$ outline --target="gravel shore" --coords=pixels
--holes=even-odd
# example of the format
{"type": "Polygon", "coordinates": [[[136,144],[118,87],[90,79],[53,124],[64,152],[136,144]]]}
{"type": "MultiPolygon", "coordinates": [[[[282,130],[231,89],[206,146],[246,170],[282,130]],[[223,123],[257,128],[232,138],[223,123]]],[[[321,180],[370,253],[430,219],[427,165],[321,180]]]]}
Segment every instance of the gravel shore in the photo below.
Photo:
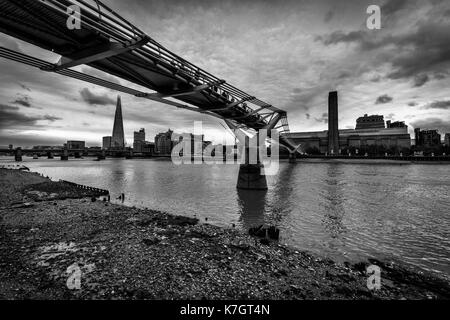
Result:
{"type": "Polygon", "coordinates": [[[226,229],[199,223],[194,219],[174,216],[155,211],[127,207],[100,201],[93,202],[91,193],[74,189],[70,186],[51,181],[34,173],[0,169],[0,299],[276,299],[450,299],[450,283],[446,280],[391,263],[373,260],[352,265],[347,263],[342,265],[274,242],[263,244],[257,239],[232,229],[226,229]],[[366,268],[370,263],[381,267],[381,289],[374,291],[368,290],[366,268]],[[79,290],[70,290],[67,284],[75,267],[81,271],[81,286],[79,290]]]}

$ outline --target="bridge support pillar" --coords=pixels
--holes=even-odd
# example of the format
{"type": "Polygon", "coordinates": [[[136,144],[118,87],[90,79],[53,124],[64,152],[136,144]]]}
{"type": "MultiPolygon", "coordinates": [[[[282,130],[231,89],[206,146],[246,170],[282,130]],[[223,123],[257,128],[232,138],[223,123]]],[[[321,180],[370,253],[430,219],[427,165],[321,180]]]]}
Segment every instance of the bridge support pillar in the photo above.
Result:
{"type": "Polygon", "coordinates": [[[22,162],[23,160],[22,154],[22,150],[21,148],[17,148],[15,151],[15,161],[18,162],[22,162]]]}
{"type": "Polygon", "coordinates": [[[48,159],[54,159],[53,153],[52,152],[48,152],[47,155],[48,159]]]}
{"type": "Polygon", "coordinates": [[[64,149],[62,156],[61,154],[61,159],[62,161],[66,161],[69,160],[69,156],[68,151],[67,149],[64,149]]]}
{"type": "MultiPolygon", "coordinates": [[[[226,120],[225,121],[234,134],[241,145],[244,151],[245,163],[241,164],[240,166],[237,185],[237,189],[244,190],[266,190],[268,189],[266,177],[264,173],[264,166],[260,160],[259,148],[260,144],[259,137],[259,132],[257,132],[256,137],[257,137],[256,146],[250,146],[250,138],[245,134],[234,124],[230,121],[226,120]],[[252,154],[250,153],[250,149],[252,149],[252,154]],[[252,161],[250,159],[252,155],[252,161]]],[[[263,142],[264,147],[265,149],[265,140],[263,142]]]]}
{"type": "Polygon", "coordinates": [[[296,163],[297,161],[297,156],[296,152],[290,152],[289,155],[289,163],[296,163]]]}
{"type": "Polygon", "coordinates": [[[245,136],[243,140],[244,144],[243,146],[245,151],[245,164],[241,164],[238,177],[237,188],[243,190],[266,190],[268,189],[266,177],[264,173],[264,165],[260,162],[259,151],[259,147],[260,143],[258,134],[257,147],[250,147],[249,137],[245,136]],[[255,153],[253,157],[256,160],[254,164],[250,163],[250,150],[255,153]]]}
{"type": "Polygon", "coordinates": [[[242,164],[240,167],[238,179],[237,188],[243,190],[266,190],[268,189],[266,177],[263,173],[264,168],[263,164],[242,164]]]}

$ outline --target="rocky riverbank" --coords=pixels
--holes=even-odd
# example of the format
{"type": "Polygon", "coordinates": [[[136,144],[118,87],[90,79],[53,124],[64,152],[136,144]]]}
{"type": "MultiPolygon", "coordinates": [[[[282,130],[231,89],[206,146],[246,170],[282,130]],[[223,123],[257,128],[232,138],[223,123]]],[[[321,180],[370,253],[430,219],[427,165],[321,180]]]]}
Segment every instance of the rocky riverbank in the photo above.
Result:
{"type": "Polygon", "coordinates": [[[194,219],[178,217],[155,211],[131,208],[100,201],[92,202],[92,194],[81,192],[32,173],[0,169],[0,299],[434,299],[450,299],[450,284],[446,280],[393,264],[373,260],[352,265],[342,265],[272,242],[267,246],[256,239],[232,229],[224,229],[200,223],[194,219]],[[381,267],[381,290],[373,291],[368,290],[366,268],[370,263],[381,267]],[[81,286],[79,290],[69,289],[74,274],[74,270],[81,271],[81,286]]]}

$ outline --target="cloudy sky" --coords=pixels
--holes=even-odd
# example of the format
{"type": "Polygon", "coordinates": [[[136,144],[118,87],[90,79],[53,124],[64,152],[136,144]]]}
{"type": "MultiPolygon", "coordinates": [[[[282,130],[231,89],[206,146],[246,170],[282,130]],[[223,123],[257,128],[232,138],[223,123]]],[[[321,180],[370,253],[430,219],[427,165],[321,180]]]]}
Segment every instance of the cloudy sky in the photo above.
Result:
{"type": "MultiPolygon", "coordinates": [[[[367,114],[383,114],[385,119],[406,121],[412,133],[413,127],[436,129],[450,133],[450,1],[426,0],[290,1],[229,1],[105,0],[104,2],[145,31],[149,35],[172,51],[250,94],[288,111],[291,131],[327,130],[327,99],[329,90],[339,90],[340,128],[354,128],[357,117],[367,114]],[[366,26],[367,7],[372,4],[380,5],[382,13],[382,30],[368,30],[366,26]]],[[[28,146],[40,144],[60,144],[67,140],[86,140],[89,146],[100,145],[102,136],[111,135],[117,93],[100,87],[39,70],[0,58],[0,145],[10,144],[28,146]]],[[[159,132],[172,128],[179,132],[192,131],[193,121],[203,121],[207,138],[220,142],[225,133],[218,119],[122,94],[125,134],[128,143],[132,143],[133,131],[145,127],[150,141],[159,132]]],[[[0,45],[55,62],[59,60],[57,56],[0,33],[0,45]]],[[[83,66],[80,70],[95,74],[99,73],[83,66]]]]}

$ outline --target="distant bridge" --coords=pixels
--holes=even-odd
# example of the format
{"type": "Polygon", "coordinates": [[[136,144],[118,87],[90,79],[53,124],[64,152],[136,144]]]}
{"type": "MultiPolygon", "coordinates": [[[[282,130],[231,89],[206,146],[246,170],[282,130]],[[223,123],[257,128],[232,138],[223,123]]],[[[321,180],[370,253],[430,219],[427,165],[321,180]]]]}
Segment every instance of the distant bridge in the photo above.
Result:
{"type": "Polygon", "coordinates": [[[277,130],[280,134],[280,144],[294,154],[298,148],[288,139],[289,127],[286,112],[245,92],[218,78],[169,51],[161,45],[100,1],[90,1],[50,0],[0,0],[0,31],[4,33],[58,54],[62,56],[58,63],[54,64],[10,49],[0,47],[0,56],[40,69],[46,72],[52,72],[98,85],[121,92],[184,109],[210,115],[225,121],[230,128],[244,131],[251,134],[263,129],[268,130],[277,130]],[[70,69],[80,65],[87,65],[153,91],[146,92],[122,85],[70,69]],[[73,5],[81,7],[81,29],[69,30],[66,23],[72,12],[67,8],[73,5]]]}

